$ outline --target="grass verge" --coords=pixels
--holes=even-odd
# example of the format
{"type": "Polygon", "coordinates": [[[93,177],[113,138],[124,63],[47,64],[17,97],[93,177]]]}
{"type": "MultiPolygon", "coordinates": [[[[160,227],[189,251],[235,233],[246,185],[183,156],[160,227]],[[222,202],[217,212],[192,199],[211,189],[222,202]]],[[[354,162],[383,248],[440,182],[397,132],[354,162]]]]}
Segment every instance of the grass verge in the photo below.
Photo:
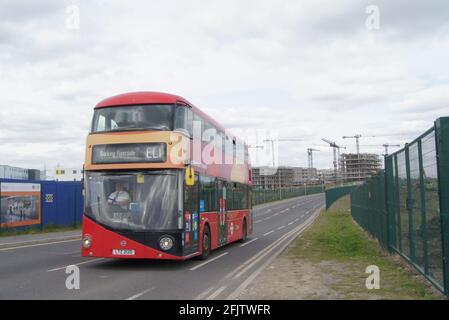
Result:
{"type": "MultiPolygon", "coordinates": [[[[323,212],[311,227],[291,245],[286,253],[287,257],[298,263],[313,265],[316,272],[324,275],[321,279],[321,285],[327,286],[334,293],[329,297],[339,299],[441,299],[445,297],[409,268],[397,257],[386,254],[380,247],[378,243],[367,235],[352,219],[349,210],[349,197],[340,200],[331,207],[329,211],[323,212]],[[366,267],[374,264],[380,268],[380,289],[368,290],[364,284],[368,275],[365,271],[366,267]]],[[[317,299],[327,298],[314,291],[306,298],[317,299]]]]}

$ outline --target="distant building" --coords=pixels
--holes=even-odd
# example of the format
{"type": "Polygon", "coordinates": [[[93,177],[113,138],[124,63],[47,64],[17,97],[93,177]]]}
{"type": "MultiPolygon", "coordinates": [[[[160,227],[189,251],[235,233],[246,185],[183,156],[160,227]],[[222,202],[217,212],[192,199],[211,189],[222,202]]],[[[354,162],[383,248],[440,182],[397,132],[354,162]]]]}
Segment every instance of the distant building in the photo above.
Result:
{"type": "Polygon", "coordinates": [[[17,167],[6,165],[0,165],[0,178],[8,179],[29,180],[42,180],[42,171],[35,169],[29,169],[17,167]]]}
{"type": "Polygon", "coordinates": [[[45,177],[42,177],[43,174],[44,173],[39,170],[35,169],[28,169],[28,179],[31,180],[45,180],[45,177]]]}
{"type": "Polygon", "coordinates": [[[81,181],[83,177],[83,169],[79,168],[68,168],[60,166],[57,166],[55,170],[55,179],[58,181],[81,181]]]}
{"type": "Polygon", "coordinates": [[[318,181],[317,170],[316,168],[295,167],[291,167],[293,168],[293,177],[294,185],[302,185],[305,183],[310,184],[318,181]]]}
{"type": "Polygon", "coordinates": [[[316,168],[308,169],[310,168],[281,166],[276,168],[268,167],[258,167],[252,168],[252,179],[254,188],[267,189],[273,189],[298,186],[302,186],[305,184],[319,184],[319,181],[316,168]]]}
{"type": "Polygon", "coordinates": [[[6,165],[0,165],[0,178],[13,179],[17,179],[24,180],[28,179],[28,169],[16,167],[14,167],[6,165]]]}
{"type": "Polygon", "coordinates": [[[335,183],[335,170],[333,169],[319,169],[321,170],[317,170],[317,175],[319,180],[324,183],[335,183]]]}
{"type": "Polygon", "coordinates": [[[343,178],[344,182],[350,182],[363,181],[376,174],[382,167],[382,162],[378,154],[363,153],[358,154],[341,154],[341,171],[343,178]]]}

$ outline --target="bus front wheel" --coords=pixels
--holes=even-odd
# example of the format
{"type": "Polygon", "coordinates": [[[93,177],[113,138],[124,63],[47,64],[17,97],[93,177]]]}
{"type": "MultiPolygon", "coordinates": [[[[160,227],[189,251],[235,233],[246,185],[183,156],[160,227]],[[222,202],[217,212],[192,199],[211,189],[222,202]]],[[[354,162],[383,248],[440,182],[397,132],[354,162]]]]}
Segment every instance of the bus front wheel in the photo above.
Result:
{"type": "Polygon", "coordinates": [[[202,240],[202,252],[201,257],[200,255],[201,260],[206,260],[210,254],[211,246],[210,230],[208,226],[205,226],[203,233],[202,240]]]}
{"type": "Polygon", "coordinates": [[[242,238],[240,240],[241,243],[245,242],[247,239],[247,227],[246,220],[243,221],[242,232],[242,238]]]}

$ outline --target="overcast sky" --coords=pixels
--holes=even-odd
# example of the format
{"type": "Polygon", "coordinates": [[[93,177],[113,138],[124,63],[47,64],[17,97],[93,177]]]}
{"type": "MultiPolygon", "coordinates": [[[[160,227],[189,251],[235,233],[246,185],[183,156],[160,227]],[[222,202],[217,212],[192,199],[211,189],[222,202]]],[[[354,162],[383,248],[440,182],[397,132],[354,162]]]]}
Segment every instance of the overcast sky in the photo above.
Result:
{"type": "Polygon", "coordinates": [[[129,91],[160,91],[181,95],[230,128],[269,128],[277,131],[280,138],[302,138],[302,142],[284,142],[279,145],[280,164],[307,166],[307,146],[321,149],[314,158],[317,168],[332,167],[332,151],[320,139],[325,137],[347,146],[347,151],[355,152],[355,140],[342,140],[343,135],[359,134],[377,137],[361,139],[362,151],[382,153],[384,148],[364,146],[387,143],[402,144],[411,140],[430,127],[438,116],[449,116],[449,4],[447,0],[411,1],[400,0],[378,1],[298,1],[233,1],[122,1],[0,0],[0,164],[53,169],[56,164],[80,167],[84,160],[84,145],[94,105],[105,97],[129,91]],[[377,5],[380,13],[379,28],[367,27],[366,21],[374,16],[366,12],[367,5],[377,5]],[[76,23],[79,12],[79,29],[76,23]]]}

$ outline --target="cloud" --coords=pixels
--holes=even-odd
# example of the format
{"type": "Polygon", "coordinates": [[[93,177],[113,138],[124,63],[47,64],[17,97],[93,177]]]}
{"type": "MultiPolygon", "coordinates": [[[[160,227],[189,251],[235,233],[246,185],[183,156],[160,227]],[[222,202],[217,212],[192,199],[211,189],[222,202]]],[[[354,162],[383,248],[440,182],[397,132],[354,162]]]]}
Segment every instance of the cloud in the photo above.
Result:
{"type": "MultiPolygon", "coordinates": [[[[380,30],[368,31],[365,26],[366,7],[372,1],[277,1],[198,1],[136,1],[131,5],[121,1],[61,1],[44,0],[31,3],[23,1],[3,1],[0,16],[0,86],[2,93],[0,112],[0,148],[8,150],[1,162],[34,167],[59,163],[70,166],[80,166],[84,159],[84,143],[88,130],[93,107],[99,100],[118,93],[143,90],[164,91],[182,95],[230,128],[269,128],[278,131],[280,137],[304,138],[301,142],[279,144],[281,164],[307,166],[306,148],[312,146],[321,148],[313,160],[318,167],[332,167],[332,150],[320,140],[323,136],[354,149],[342,136],[358,133],[378,136],[372,143],[402,143],[412,139],[431,126],[436,117],[448,114],[447,99],[449,76],[446,71],[449,67],[449,4],[445,1],[375,1],[380,10],[380,30]],[[70,30],[65,27],[68,5],[77,5],[80,10],[80,30],[70,30]]],[[[382,148],[372,148],[374,152],[383,153],[382,148]]]]}

